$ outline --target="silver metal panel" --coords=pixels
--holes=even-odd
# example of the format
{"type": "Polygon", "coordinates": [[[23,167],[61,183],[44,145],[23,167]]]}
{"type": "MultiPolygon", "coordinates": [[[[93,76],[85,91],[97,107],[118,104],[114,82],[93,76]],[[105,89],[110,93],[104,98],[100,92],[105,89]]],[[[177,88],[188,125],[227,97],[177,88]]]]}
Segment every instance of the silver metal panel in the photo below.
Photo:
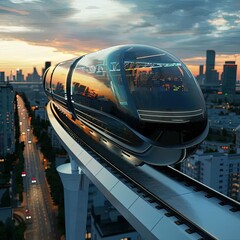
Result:
{"type": "Polygon", "coordinates": [[[79,151],[79,145],[74,141],[73,145],[71,146],[72,152],[79,153],[79,156],[84,150],[81,148],[79,151]]]}
{"type": "Polygon", "coordinates": [[[206,193],[199,191],[198,193],[191,188],[186,186],[180,182],[175,181],[168,178],[162,174],[155,171],[151,169],[147,166],[143,166],[142,170],[143,169],[153,175],[158,181],[158,188],[154,186],[150,188],[152,192],[160,196],[166,202],[171,206],[180,212],[196,224],[202,228],[209,232],[214,236],[220,239],[226,239],[237,240],[240,235],[240,214],[238,213],[232,212],[229,210],[229,206],[223,206],[219,204],[219,200],[215,198],[205,198],[206,193]]]}
{"type": "Polygon", "coordinates": [[[129,210],[132,214],[136,216],[139,221],[144,222],[146,227],[151,230],[161,219],[163,217],[162,214],[154,208],[153,209],[153,205],[147,204],[149,203],[139,197],[131,206],[129,209],[129,210]],[[139,211],[140,209],[144,209],[144,211],[139,211]]]}
{"type": "Polygon", "coordinates": [[[215,198],[211,199],[201,196],[204,194],[201,192],[194,192],[187,195],[182,195],[168,200],[169,204],[177,208],[182,213],[187,216],[207,231],[211,232],[215,236],[220,239],[239,239],[240,233],[240,219],[239,214],[234,213],[229,210],[229,206],[223,206],[219,205],[215,198]]]}
{"type": "Polygon", "coordinates": [[[169,198],[176,196],[188,194],[192,192],[193,191],[182,184],[181,184],[173,179],[170,179],[163,174],[158,172],[155,170],[146,165],[143,165],[141,168],[155,179],[158,181],[154,183],[158,185],[152,185],[152,187],[150,182],[150,190],[154,189],[154,192],[156,192],[160,195],[163,200],[167,200],[169,198]]]}
{"type": "Polygon", "coordinates": [[[201,239],[201,235],[200,237],[197,233],[191,234],[187,234],[186,229],[186,225],[181,225],[176,227],[175,221],[177,220],[175,219],[171,219],[174,217],[169,218],[169,217],[164,216],[158,223],[154,228],[152,231],[156,236],[161,236],[161,239],[175,239],[180,240],[197,239],[201,239]]]}
{"type": "Polygon", "coordinates": [[[91,160],[93,161],[89,161],[86,165],[89,171],[95,176],[96,176],[98,172],[100,172],[101,169],[103,169],[103,166],[99,163],[93,159],[91,160]]]}
{"type": "MultiPolygon", "coordinates": [[[[99,188],[103,192],[108,194],[104,195],[112,199],[112,203],[142,235],[152,237],[146,237],[146,239],[200,239],[197,233],[189,234],[185,232],[186,225],[176,225],[173,217],[166,217],[164,214],[167,210],[158,210],[146,200],[140,197],[123,183],[116,180],[115,176],[111,177],[111,173],[100,165],[97,161],[84,151],[82,151],[82,147],[75,142],[61,127],[52,114],[48,104],[48,113],[51,123],[68,152],[77,158],[80,167],[83,167],[84,172],[99,188]]],[[[228,206],[222,206],[218,204],[218,200],[214,198],[210,199],[205,197],[203,192],[196,192],[182,183],[167,177],[145,165],[132,170],[131,174],[135,174],[135,170],[143,172],[137,180],[155,194],[159,196],[172,207],[176,209],[196,224],[212,234],[217,238],[225,240],[235,240],[239,239],[240,233],[240,213],[235,213],[230,211],[228,206]]],[[[126,173],[129,168],[125,168],[126,173]]]]}
{"type": "Polygon", "coordinates": [[[116,197],[119,201],[120,202],[127,208],[128,208],[140,197],[130,189],[126,187],[123,183],[119,181],[111,190],[110,192],[116,197]]]}
{"type": "Polygon", "coordinates": [[[106,189],[110,191],[119,181],[117,178],[112,175],[109,171],[104,168],[97,174],[98,181],[99,180],[106,188],[106,189]]]}
{"type": "MultiPolygon", "coordinates": [[[[92,159],[91,155],[90,155],[85,151],[81,148],[83,151],[82,151],[78,154],[77,155],[78,159],[81,159],[82,164],[83,164],[87,165],[92,159]]],[[[76,155],[77,151],[75,151],[75,153],[76,155]]],[[[78,147],[79,149],[79,144],[78,147]]]]}

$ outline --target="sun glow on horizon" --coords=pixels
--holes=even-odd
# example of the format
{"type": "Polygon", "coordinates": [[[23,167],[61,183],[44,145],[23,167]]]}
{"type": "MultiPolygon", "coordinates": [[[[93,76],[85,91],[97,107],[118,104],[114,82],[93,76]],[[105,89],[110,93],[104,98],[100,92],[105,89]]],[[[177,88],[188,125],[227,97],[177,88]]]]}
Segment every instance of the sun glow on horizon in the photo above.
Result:
{"type": "MultiPolygon", "coordinates": [[[[223,70],[223,66],[226,60],[227,61],[235,61],[235,62],[237,65],[237,80],[240,80],[240,54],[236,54],[230,53],[232,54],[216,54],[215,63],[215,70],[218,71],[219,75],[219,78],[221,78],[221,74],[223,70]]],[[[191,58],[181,59],[187,66],[190,70],[194,76],[200,75],[199,74],[199,66],[202,65],[204,66],[204,70],[203,72],[205,73],[206,58],[204,57],[193,57],[191,58]]]]}
{"type": "Polygon", "coordinates": [[[10,41],[4,40],[0,42],[1,55],[0,60],[0,71],[4,71],[7,76],[9,74],[17,69],[22,69],[24,74],[32,73],[33,66],[37,68],[39,73],[42,68],[44,67],[45,61],[51,61],[53,65],[59,62],[76,57],[77,56],[69,53],[65,53],[59,52],[56,48],[52,47],[33,45],[27,43],[22,41],[10,41]]]}
{"type": "MultiPolygon", "coordinates": [[[[6,40],[2,40],[0,43],[0,71],[4,71],[6,76],[16,73],[16,69],[21,69],[26,78],[28,73],[33,73],[33,67],[37,68],[39,74],[41,74],[41,71],[46,61],[51,61],[52,65],[56,64],[62,61],[68,60],[85,54],[85,52],[77,52],[76,54],[67,52],[59,51],[57,47],[60,43],[56,42],[55,47],[49,47],[45,45],[32,45],[26,42],[22,41],[11,40],[11,41],[6,40]]],[[[216,54],[216,61],[215,68],[219,73],[219,78],[223,70],[223,66],[226,61],[236,61],[238,68],[237,80],[240,80],[240,54],[230,54],[216,54]]],[[[204,65],[204,73],[205,71],[205,64],[206,58],[201,56],[198,56],[190,58],[185,58],[181,59],[188,67],[195,77],[199,74],[199,65],[204,65]]],[[[95,52],[97,50],[88,48],[91,52],[95,52]]]]}

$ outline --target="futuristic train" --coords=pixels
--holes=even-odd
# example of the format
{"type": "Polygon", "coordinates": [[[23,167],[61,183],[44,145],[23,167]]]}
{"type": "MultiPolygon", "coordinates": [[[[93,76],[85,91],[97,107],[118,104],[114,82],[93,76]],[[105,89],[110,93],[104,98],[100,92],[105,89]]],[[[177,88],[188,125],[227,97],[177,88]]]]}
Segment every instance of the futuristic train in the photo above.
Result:
{"type": "Polygon", "coordinates": [[[124,157],[138,159],[139,162],[155,165],[171,165],[183,160],[195,151],[208,134],[208,122],[205,102],[201,91],[195,79],[183,62],[166,51],[151,46],[130,44],[111,47],[60,63],[47,69],[44,75],[44,88],[47,95],[54,105],[66,114],[80,128],[87,127],[89,133],[82,133],[96,135],[91,139],[109,151],[113,148],[116,154],[120,153],[124,157]]]}

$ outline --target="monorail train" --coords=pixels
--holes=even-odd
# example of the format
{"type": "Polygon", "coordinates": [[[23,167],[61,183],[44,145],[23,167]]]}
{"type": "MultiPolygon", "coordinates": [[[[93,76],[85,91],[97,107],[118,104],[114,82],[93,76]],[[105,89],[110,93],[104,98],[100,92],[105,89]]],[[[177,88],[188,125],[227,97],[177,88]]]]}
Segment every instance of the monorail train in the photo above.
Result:
{"type": "Polygon", "coordinates": [[[90,132],[97,134],[99,140],[92,140],[101,142],[100,138],[108,142],[122,153],[129,158],[133,157],[144,163],[155,165],[171,165],[183,160],[195,151],[208,134],[208,122],[205,102],[201,91],[195,79],[183,62],[166,51],[151,46],[130,44],[115,46],[60,63],[47,69],[44,75],[44,89],[49,99],[60,109],[68,113],[72,120],[80,127],[86,126],[90,132]]]}

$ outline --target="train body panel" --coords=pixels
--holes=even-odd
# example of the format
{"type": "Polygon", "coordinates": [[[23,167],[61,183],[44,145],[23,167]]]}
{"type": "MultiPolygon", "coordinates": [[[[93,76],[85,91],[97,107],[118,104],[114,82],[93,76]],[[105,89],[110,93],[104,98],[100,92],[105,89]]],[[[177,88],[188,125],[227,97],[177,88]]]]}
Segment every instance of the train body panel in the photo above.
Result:
{"type": "Polygon", "coordinates": [[[85,55],[80,58],[63,62],[47,70],[44,79],[45,92],[51,100],[71,112],[72,116],[77,119],[120,148],[125,152],[133,155],[147,163],[158,165],[168,165],[181,161],[194,151],[207,135],[208,131],[208,123],[205,102],[198,84],[186,66],[178,59],[162,49],[143,45],[121,45],[102,50],[97,52],[85,55]]]}

